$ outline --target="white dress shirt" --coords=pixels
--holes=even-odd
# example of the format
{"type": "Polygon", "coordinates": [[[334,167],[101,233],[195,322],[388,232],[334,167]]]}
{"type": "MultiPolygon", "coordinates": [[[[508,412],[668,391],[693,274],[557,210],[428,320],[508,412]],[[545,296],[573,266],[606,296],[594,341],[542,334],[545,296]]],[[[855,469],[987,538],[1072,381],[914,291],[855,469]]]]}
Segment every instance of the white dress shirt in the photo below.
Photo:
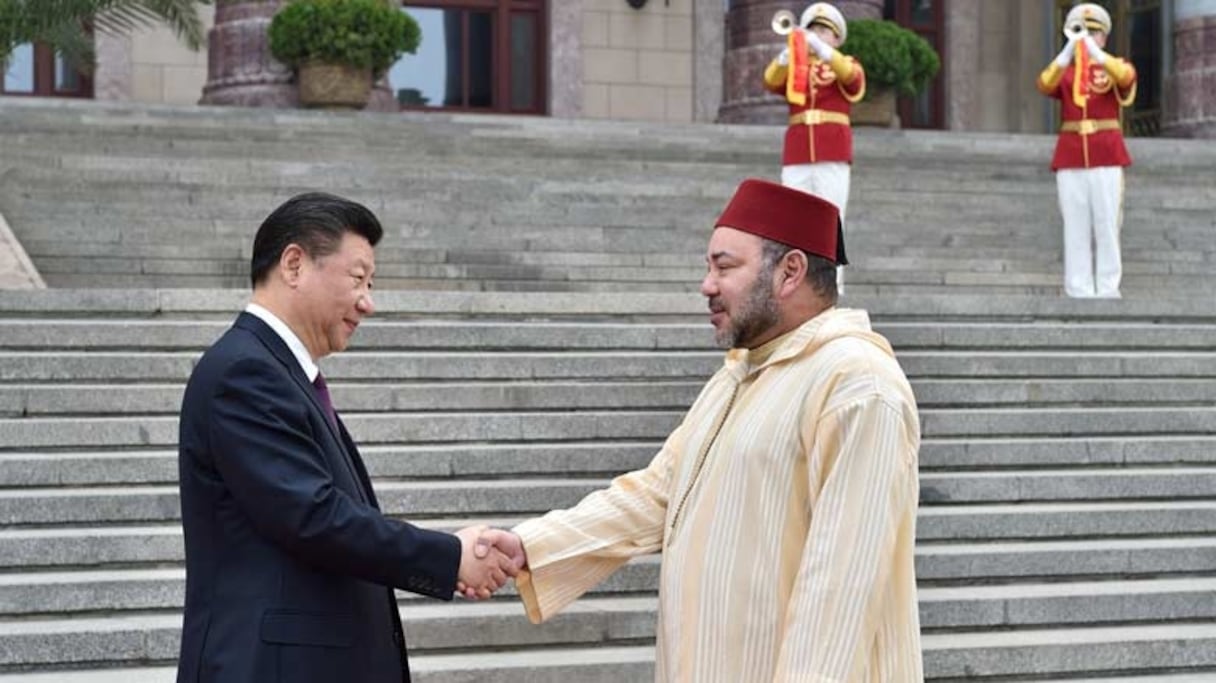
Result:
{"type": "Polygon", "coordinates": [[[320,371],[304,344],[288,325],[267,309],[255,303],[250,303],[246,306],[245,311],[257,317],[266,323],[284,341],[299,363],[310,382],[314,382],[320,371]]]}

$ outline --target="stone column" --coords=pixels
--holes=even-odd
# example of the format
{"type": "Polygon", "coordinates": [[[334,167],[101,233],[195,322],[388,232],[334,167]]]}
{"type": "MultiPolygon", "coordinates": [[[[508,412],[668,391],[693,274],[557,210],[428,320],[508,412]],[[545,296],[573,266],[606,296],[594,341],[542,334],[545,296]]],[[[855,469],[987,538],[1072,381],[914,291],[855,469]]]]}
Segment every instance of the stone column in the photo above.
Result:
{"type": "Polygon", "coordinates": [[[549,40],[548,109],[551,116],[558,118],[580,118],[583,111],[583,51],[582,36],[584,0],[561,0],[549,3],[549,40]]]}
{"type": "Polygon", "coordinates": [[[722,0],[694,0],[693,7],[694,54],[693,59],[693,120],[700,122],[713,122],[717,119],[723,100],[724,66],[725,12],[722,0]]]}
{"type": "MultiPolygon", "coordinates": [[[[786,121],[788,114],[787,103],[764,90],[762,83],[764,68],[785,47],[782,39],[772,31],[770,26],[773,15],[780,9],[789,9],[798,17],[810,2],[783,0],[734,0],[727,14],[723,104],[719,113],[719,120],[728,123],[780,124],[786,121]]],[[[879,0],[846,0],[833,3],[849,19],[881,19],[883,2],[879,0]]]]}
{"type": "Polygon", "coordinates": [[[1174,63],[1172,72],[1165,78],[1162,134],[1175,137],[1216,138],[1216,0],[1174,0],[1173,44],[1174,63]]]}
{"type": "Polygon", "coordinates": [[[946,78],[945,99],[946,128],[950,130],[975,130],[978,126],[979,77],[981,24],[980,20],[981,4],[972,0],[950,4],[946,15],[945,40],[945,54],[942,66],[946,78]]]}
{"type": "Polygon", "coordinates": [[[133,97],[132,40],[129,35],[98,32],[94,37],[96,56],[96,67],[93,77],[94,99],[101,100],[129,101],[133,97]]]}
{"type": "Polygon", "coordinates": [[[298,97],[291,70],[273,58],[269,51],[267,32],[272,17],[285,0],[217,0],[215,23],[209,34],[208,79],[203,91],[202,104],[287,108],[298,107],[298,97]]]}

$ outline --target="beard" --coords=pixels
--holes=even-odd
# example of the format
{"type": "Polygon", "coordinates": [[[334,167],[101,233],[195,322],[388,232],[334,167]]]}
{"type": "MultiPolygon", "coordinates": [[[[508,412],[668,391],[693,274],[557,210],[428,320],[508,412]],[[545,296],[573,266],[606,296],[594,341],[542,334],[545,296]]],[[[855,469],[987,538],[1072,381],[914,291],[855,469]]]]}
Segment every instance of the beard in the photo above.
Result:
{"type": "MultiPolygon", "coordinates": [[[[751,285],[747,297],[737,310],[729,315],[730,325],[715,330],[715,342],[722,348],[750,347],[750,342],[760,336],[778,323],[780,319],[777,303],[771,291],[771,270],[767,273],[762,272],[751,285]]],[[[711,307],[720,306],[720,300],[710,300],[711,307]]]]}

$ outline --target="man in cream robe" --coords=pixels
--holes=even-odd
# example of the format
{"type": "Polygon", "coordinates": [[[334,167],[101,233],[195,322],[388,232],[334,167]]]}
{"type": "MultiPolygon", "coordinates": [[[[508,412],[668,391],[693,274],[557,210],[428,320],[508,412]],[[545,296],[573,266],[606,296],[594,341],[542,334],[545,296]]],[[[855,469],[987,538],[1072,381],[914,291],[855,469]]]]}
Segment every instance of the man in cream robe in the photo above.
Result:
{"type": "Polygon", "coordinates": [[[836,207],[822,199],[768,182],[745,180],[717,224],[707,255],[708,273],[702,286],[720,342],[732,347],[689,411],[647,468],[623,475],[568,510],[555,511],[489,539],[507,551],[526,555],[527,566],[516,582],[531,621],[548,619],[636,555],[662,552],[655,680],[664,683],[898,683],[923,680],[913,557],[918,490],[919,423],[913,393],[886,340],[871,330],[866,312],[835,308],[834,265],[844,262],[836,207]]]}

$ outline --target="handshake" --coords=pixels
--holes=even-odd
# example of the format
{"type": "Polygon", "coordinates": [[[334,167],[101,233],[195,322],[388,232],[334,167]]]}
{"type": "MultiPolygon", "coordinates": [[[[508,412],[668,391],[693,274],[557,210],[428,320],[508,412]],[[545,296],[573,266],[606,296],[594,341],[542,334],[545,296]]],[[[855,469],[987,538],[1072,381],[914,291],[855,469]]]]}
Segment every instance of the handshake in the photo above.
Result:
{"type": "Polygon", "coordinates": [[[508,577],[514,578],[526,564],[526,556],[521,538],[512,531],[482,525],[463,529],[455,533],[461,543],[461,556],[458,573],[457,592],[469,599],[485,599],[506,584],[508,577]]]}

